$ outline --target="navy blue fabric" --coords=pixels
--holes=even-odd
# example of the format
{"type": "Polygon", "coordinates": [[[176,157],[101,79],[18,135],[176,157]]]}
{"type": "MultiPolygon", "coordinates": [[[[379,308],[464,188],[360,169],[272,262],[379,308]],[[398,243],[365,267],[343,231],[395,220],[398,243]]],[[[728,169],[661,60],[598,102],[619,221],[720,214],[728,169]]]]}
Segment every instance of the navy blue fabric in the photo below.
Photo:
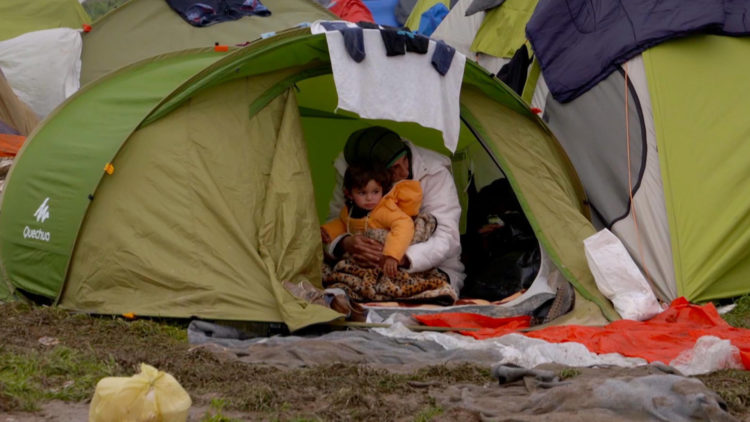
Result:
{"type": "Polygon", "coordinates": [[[407,32],[406,45],[406,50],[409,52],[413,52],[421,54],[426,54],[428,50],[429,44],[429,38],[422,35],[416,34],[412,32],[407,32]]]}
{"type": "Polygon", "coordinates": [[[528,49],[524,43],[514,54],[511,60],[500,68],[496,77],[505,83],[519,95],[523,95],[523,89],[526,82],[528,72],[528,68],[532,60],[528,53],[528,49]]]}
{"type": "Polygon", "coordinates": [[[380,31],[383,42],[386,49],[386,55],[389,56],[404,55],[406,52],[405,46],[406,36],[403,32],[395,28],[382,28],[380,31]]]}
{"type": "Polygon", "coordinates": [[[166,0],[170,7],[178,13],[185,21],[194,26],[201,27],[208,26],[216,23],[238,19],[244,16],[254,15],[261,16],[267,16],[271,15],[271,11],[264,6],[259,0],[203,0],[199,1],[191,0],[166,0]]]}
{"type": "Polygon", "coordinates": [[[583,93],[617,69],[619,65],[650,47],[664,41],[698,32],[714,33],[732,35],[744,35],[750,33],[750,0],[541,0],[526,27],[527,36],[540,63],[545,80],[554,98],[560,102],[569,102],[583,93]]]}
{"type": "Polygon", "coordinates": [[[453,57],[455,53],[455,49],[442,41],[435,42],[436,43],[431,62],[434,68],[443,76],[449,71],[453,57]]]}
{"type": "Polygon", "coordinates": [[[337,30],[342,33],[344,41],[344,45],[349,55],[355,62],[359,63],[366,57],[363,34],[363,29],[357,26],[353,27],[349,27],[345,23],[339,22],[321,22],[321,24],[326,30],[331,31],[337,30]]]}
{"type": "Polygon", "coordinates": [[[371,22],[361,21],[356,24],[364,29],[380,29],[380,25],[371,22]]]}

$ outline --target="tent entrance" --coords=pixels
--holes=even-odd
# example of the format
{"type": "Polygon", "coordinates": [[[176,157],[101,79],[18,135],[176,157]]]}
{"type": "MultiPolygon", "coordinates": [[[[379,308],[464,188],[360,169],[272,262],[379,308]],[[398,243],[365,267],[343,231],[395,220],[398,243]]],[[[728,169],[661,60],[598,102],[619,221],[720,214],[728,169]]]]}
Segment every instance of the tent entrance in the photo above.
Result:
{"type": "Polygon", "coordinates": [[[316,207],[321,223],[334,213],[328,208],[335,184],[335,170],[332,164],[343,148],[349,133],[372,124],[389,127],[417,145],[430,148],[452,158],[454,177],[463,211],[461,221],[463,260],[468,275],[462,296],[496,301],[528,288],[539,272],[541,258],[539,244],[519,202],[499,164],[466,121],[462,122],[458,151],[452,155],[442,144],[442,136],[438,131],[427,129],[413,123],[361,119],[355,114],[336,109],[337,99],[332,76],[328,74],[303,80],[297,84],[297,98],[315,190],[316,207]]]}

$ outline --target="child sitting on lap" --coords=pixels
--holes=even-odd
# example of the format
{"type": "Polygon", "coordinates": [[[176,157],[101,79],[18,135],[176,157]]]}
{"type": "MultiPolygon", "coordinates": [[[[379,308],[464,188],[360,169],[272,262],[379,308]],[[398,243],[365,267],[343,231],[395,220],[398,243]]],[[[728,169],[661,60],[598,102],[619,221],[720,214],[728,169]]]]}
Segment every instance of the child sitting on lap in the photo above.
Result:
{"type": "Polygon", "coordinates": [[[412,218],[418,214],[422,199],[422,190],[419,181],[407,179],[400,181],[391,186],[390,175],[386,168],[369,163],[349,165],[344,176],[343,189],[347,201],[338,218],[330,221],[321,227],[321,235],[324,243],[328,243],[342,234],[363,234],[369,229],[387,229],[388,233],[384,242],[382,269],[387,276],[394,277],[398,271],[398,266],[414,236],[414,223],[412,218]]]}

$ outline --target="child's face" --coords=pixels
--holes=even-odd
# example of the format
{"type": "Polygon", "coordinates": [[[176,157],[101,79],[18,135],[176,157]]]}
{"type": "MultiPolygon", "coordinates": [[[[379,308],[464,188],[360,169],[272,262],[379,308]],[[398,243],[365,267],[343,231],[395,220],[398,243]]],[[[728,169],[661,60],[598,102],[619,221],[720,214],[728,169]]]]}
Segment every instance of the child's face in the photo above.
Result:
{"type": "Polygon", "coordinates": [[[368,211],[374,209],[381,199],[383,194],[381,185],[374,180],[370,180],[366,186],[352,189],[350,193],[350,199],[359,207],[368,211]]]}

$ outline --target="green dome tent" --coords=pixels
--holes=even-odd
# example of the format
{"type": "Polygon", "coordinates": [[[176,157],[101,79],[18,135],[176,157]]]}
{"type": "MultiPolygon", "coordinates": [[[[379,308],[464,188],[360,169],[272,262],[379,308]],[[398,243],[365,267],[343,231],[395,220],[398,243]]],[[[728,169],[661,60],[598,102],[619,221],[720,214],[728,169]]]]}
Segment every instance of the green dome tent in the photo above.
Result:
{"type": "MultiPolygon", "coordinates": [[[[10,174],[0,210],[0,256],[3,272],[0,297],[16,291],[48,298],[63,307],[87,312],[283,322],[293,329],[341,316],[328,309],[299,301],[282,288],[281,282],[307,280],[320,286],[321,247],[319,229],[334,182],[332,163],[351,131],[374,123],[386,125],[422,146],[446,153],[439,132],[410,123],[361,120],[351,113],[332,113],[337,101],[325,35],[311,35],[309,29],[292,29],[226,54],[207,49],[174,53],[133,64],[85,86],[50,116],[27,143],[10,174]]],[[[510,181],[543,248],[577,292],[576,315],[617,318],[608,301],[598,291],[586,263],[581,241],[595,232],[585,214],[584,196],[572,167],[553,136],[521,100],[475,64],[466,64],[461,91],[461,130],[456,155],[483,154],[492,164],[488,171],[503,172],[510,181]]]]}
{"type": "Polygon", "coordinates": [[[53,28],[62,28],[81,29],[84,24],[91,24],[91,19],[83,8],[78,0],[36,0],[32,1],[20,0],[4,0],[0,6],[0,15],[3,24],[0,28],[0,40],[10,39],[29,32],[53,28]]]}

